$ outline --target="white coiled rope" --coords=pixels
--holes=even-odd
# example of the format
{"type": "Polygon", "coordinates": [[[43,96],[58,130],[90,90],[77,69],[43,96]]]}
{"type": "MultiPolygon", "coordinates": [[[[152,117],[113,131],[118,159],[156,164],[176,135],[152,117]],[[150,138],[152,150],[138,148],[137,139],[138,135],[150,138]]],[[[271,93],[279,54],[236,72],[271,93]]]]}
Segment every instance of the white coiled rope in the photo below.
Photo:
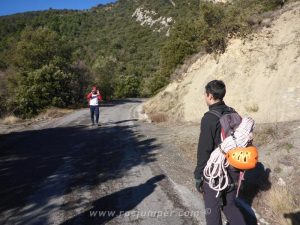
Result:
{"type": "Polygon", "coordinates": [[[233,136],[231,135],[224,139],[223,141],[211,154],[203,173],[211,189],[217,191],[217,197],[221,191],[225,189],[229,184],[229,179],[227,173],[227,168],[229,164],[226,159],[225,154],[230,150],[236,147],[246,147],[249,141],[253,139],[252,132],[254,125],[254,119],[247,117],[243,118],[241,123],[235,131],[233,136]]]}

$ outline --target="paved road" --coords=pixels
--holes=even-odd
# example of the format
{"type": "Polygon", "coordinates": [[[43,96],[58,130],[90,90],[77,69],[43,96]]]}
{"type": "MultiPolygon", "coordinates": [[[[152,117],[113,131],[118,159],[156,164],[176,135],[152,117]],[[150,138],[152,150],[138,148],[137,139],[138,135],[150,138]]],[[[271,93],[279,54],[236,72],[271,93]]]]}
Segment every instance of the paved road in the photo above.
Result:
{"type": "Polygon", "coordinates": [[[155,156],[161,147],[153,138],[149,138],[140,131],[139,126],[135,118],[135,108],[140,104],[140,100],[129,100],[101,107],[101,121],[104,125],[100,128],[89,126],[89,113],[88,109],[79,110],[63,118],[28,131],[17,132],[0,138],[0,224],[123,224],[173,224],[199,224],[188,213],[188,209],[182,204],[175,191],[172,182],[161,169],[155,156]]]}

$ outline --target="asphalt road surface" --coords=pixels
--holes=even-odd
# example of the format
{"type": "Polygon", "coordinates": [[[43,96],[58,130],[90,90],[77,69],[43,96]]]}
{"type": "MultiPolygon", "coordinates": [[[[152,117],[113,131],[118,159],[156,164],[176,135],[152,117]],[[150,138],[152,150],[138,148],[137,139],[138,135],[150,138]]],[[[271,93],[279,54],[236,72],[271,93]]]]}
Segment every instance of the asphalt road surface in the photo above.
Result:
{"type": "Polygon", "coordinates": [[[58,120],[51,122],[40,127],[36,126],[31,130],[15,132],[0,138],[0,224],[81,224],[141,224],[145,225],[164,224],[199,224],[192,212],[180,200],[172,182],[161,168],[156,158],[156,152],[161,150],[161,146],[153,139],[144,134],[136,120],[135,109],[140,104],[140,100],[127,100],[104,106],[100,108],[100,120],[103,127],[90,127],[89,109],[79,110],[58,120]]]}

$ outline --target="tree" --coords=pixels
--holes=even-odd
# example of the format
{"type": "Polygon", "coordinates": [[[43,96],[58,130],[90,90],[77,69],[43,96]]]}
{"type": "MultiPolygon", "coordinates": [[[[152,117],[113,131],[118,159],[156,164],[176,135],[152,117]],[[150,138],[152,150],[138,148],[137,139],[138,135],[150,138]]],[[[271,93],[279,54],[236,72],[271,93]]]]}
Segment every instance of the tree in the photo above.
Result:
{"type": "Polygon", "coordinates": [[[188,56],[194,53],[198,50],[197,42],[199,41],[199,32],[193,21],[179,21],[174,27],[172,31],[169,39],[164,46],[161,51],[160,68],[160,73],[156,80],[162,81],[167,80],[173,71],[178,65],[183,63],[184,59],[188,56]]]}
{"type": "Polygon", "coordinates": [[[47,28],[38,27],[35,31],[32,27],[28,27],[23,30],[21,34],[20,41],[16,44],[15,53],[13,60],[15,66],[20,70],[24,72],[32,71],[39,68],[52,62],[61,67],[67,66],[70,62],[71,56],[71,48],[65,43],[62,40],[57,33],[47,28]]]}
{"type": "Polygon", "coordinates": [[[116,84],[115,76],[116,70],[116,60],[113,58],[107,58],[101,57],[101,61],[100,58],[98,62],[95,66],[95,82],[98,88],[99,88],[104,99],[109,99],[114,95],[116,84]]]}
{"type": "Polygon", "coordinates": [[[138,76],[133,74],[134,75],[126,75],[119,78],[118,81],[116,91],[116,96],[119,97],[137,97],[141,94],[139,93],[140,85],[140,80],[138,76]]]}
{"type": "Polygon", "coordinates": [[[82,69],[72,65],[71,56],[71,50],[59,37],[55,32],[45,28],[39,28],[35,30],[28,28],[23,31],[20,41],[17,43],[14,58],[15,65],[17,69],[17,75],[12,81],[14,84],[11,89],[13,98],[10,102],[17,106],[16,113],[24,117],[31,117],[46,107],[52,106],[59,107],[66,107],[77,102],[79,95],[83,100],[83,92],[84,88],[80,88],[86,83],[81,83],[82,69]]]}

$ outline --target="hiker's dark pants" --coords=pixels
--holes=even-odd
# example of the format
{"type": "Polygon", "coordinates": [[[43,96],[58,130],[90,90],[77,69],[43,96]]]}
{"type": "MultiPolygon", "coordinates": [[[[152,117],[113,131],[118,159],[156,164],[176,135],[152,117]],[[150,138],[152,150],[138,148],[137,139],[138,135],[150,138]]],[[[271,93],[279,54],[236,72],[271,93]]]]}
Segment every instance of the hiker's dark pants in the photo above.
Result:
{"type": "MultiPolygon", "coordinates": [[[[217,193],[216,191],[212,190],[205,181],[203,185],[204,192],[203,197],[204,197],[204,201],[206,212],[206,219],[207,225],[222,225],[221,214],[221,210],[223,211],[230,225],[246,225],[242,214],[237,206],[236,206],[235,202],[237,187],[233,186],[224,192],[219,194],[220,196],[216,197],[217,193]]],[[[233,180],[230,182],[237,182],[239,177],[239,171],[229,169],[229,174],[233,180]]]]}
{"type": "Polygon", "coordinates": [[[99,106],[90,106],[90,108],[91,120],[94,125],[95,122],[94,117],[96,117],[95,120],[96,118],[96,123],[100,122],[99,121],[99,106]]]}

